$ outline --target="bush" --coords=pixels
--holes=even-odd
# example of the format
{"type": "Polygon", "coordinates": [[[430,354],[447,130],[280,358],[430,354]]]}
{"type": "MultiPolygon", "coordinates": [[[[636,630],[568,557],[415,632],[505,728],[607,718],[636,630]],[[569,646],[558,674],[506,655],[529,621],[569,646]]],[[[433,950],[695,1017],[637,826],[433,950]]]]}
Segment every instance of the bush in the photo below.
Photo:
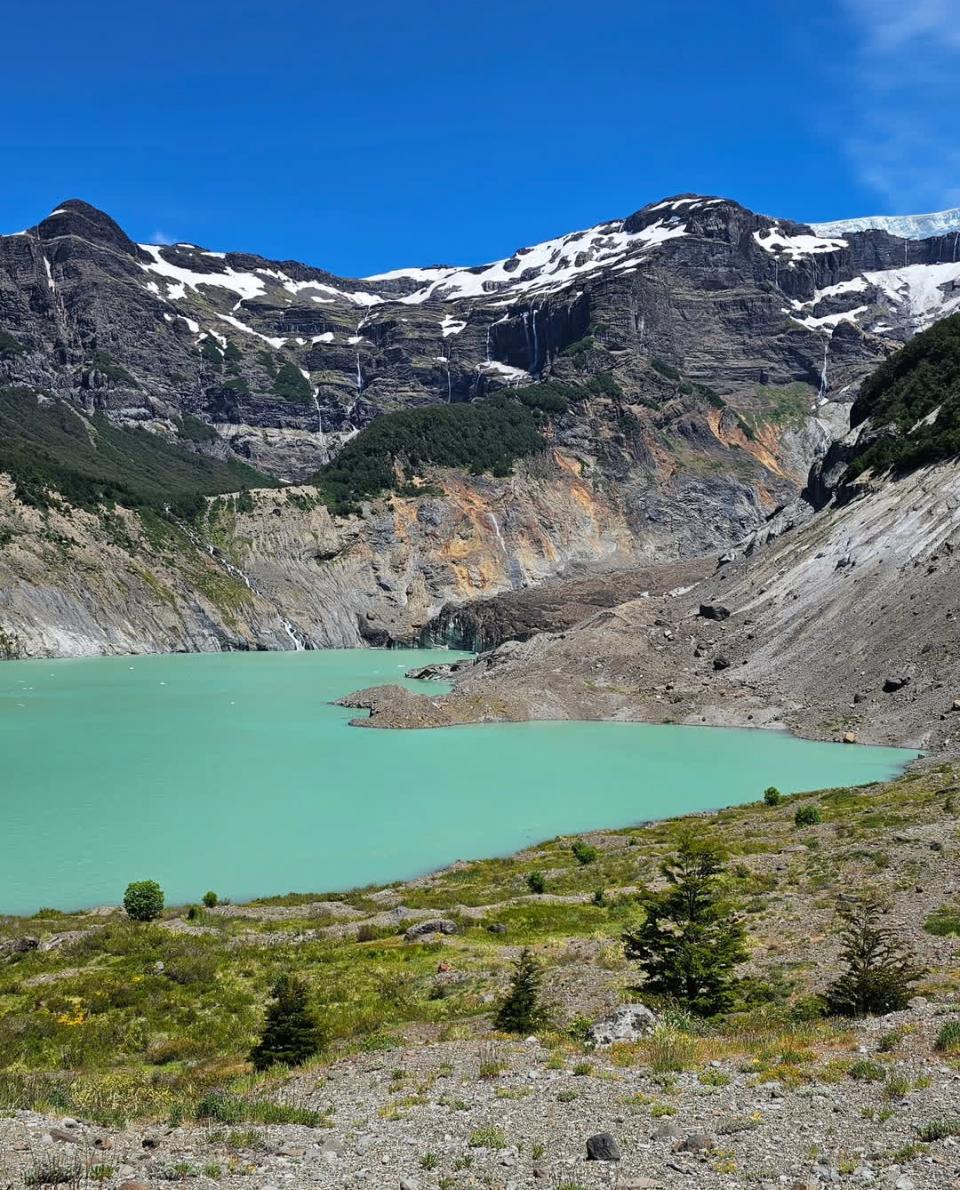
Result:
{"type": "Polygon", "coordinates": [[[163,891],[157,882],[150,880],[130,883],[124,893],[123,901],[124,909],[130,919],[143,922],[152,921],[159,917],[164,907],[164,896],[163,891]]]}
{"type": "Polygon", "coordinates": [[[881,1063],[867,1059],[860,1059],[853,1063],[848,1073],[851,1078],[860,1081],[882,1081],[886,1078],[887,1070],[881,1063]]]}
{"type": "Polygon", "coordinates": [[[586,843],[581,839],[577,839],[571,846],[571,850],[578,863],[582,865],[588,865],[594,863],[598,857],[598,852],[596,848],[586,843]]]}
{"type": "Polygon", "coordinates": [[[543,1026],[546,1021],[546,1013],[541,1001],[542,969],[529,950],[525,947],[517,958],[511,978],[510,988],[495,1017],[496,1028],[507,1032],[528,1034],[543,1026]]]}
{"type": "Polygon", "coordinates": [[[219,904],[219,898],[217,893],[211,890],[209,890],[203,894],[202,900],[203,904],[206,908],[211,909],[219,904]]]}
{"type": "Polygon", "coordinates": [[[906,1008],[913,993],[912,986],[925,971],[916,962],[912,953],[904,947],[893,931],[880,925],[881,909],[875,901],[866,901],[841,905],[839,912],[844,924],[842,936],[841,959],[847,970],[827,989],[826,998],[829,1010],[836,1015],[857,1016],[888,1013],[906,1008]]]}
{"type": "Polygon", "coordinates": [[[531,892],[537,894],[543,894],[546,889],[546,879],[543,873],[539,871],[533,871],[527,875],[526,882],[528,887],[531,892]]]}
{"type": "Polygon", "coordinates": [[[307,987],[301,979],[283,974],[276,982],[272,991],[272,1002],[267,1010],[264,1028],[259,1041],[251,1052],[250,1059],[257,1070],[265,1070],[275,1065],[298,1066],[320,1051],[323,1040],[317,1019],[308,1004],[307,987]]]}
{"type": "Polygon", "coordinates": [[[821,813],[818,807],[814,805],[807,804],[797,808],[794,817],[795,826],[799,828],[810,826],[819,825],[822,821],[821,813]]]}
{"type": "Polygon", "coordinates": [[[771,786],[764,791],[763,799],[766,806],[771,807],[779,805],[783,801],[783,796],[777,787],[771,786]]]}
{"type": "Polygon", "coordinates": [[[719,879],[724,869],[718,850],[713,845],[688,837],[682,842],[677,855],[660,865],[669,887],[663,892],[647,893],[643,900],[647,918],[638,929],[623,934],[625,957],[639,962],[645,978],[645,987],[653,993],[679,1000],[684,1007],[699,1015],[712,1015],[730,1006],[734,986],[733,969],[747,958],[744,926],[721,896],[719,879]]]}
{"type": "Polygon", "coordinates": [[[944,1024],[939,1031],[935,1043],[935,1050],[952,1055],[960,1052],[960,1019],[955,1019],[944,1024]]]}

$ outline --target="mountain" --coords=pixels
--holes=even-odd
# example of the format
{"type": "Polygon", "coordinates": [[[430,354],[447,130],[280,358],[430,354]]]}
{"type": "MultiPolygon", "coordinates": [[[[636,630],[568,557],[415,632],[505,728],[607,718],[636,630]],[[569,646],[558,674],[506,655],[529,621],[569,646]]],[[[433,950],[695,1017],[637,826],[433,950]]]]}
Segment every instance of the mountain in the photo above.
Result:
{"type": "Polygon", "coordinates": [[[443,610],[424,633],[428,640],[491,650],[455,670],[455,693],[441,700],[417,699],[404,690],[382,689],[354,694],[347,704],[372,709],[375,723],[401,726],[528,718],[601,718],[746,726],[786,726],[804,735],[931,748],[956,745],[960,704],[960,626],[955,597],[960,557],[960,442],[955,426],[960,400],[960,315],[954,315],[922,333],[879,367],[864,384],[854,409],[855,430],[831,468],[833,484],[817,513],[803,500],[784,510],[726,554],[680,570],[670,563],[561,583],[443,610]]]}
{"type": "Polygon", "coordinates": [[[11,482],[0,497],[0,626],[20,653],[349,644],[416,639],[441,607],[528,586],[571,570],[687,559],[730,549],[798,496],[812,466],[848,428],[850,408],[862,382],[899,344],[960,305],[960,271],[954,235],[907,240],[876,229],[834,235],[757,214],[719,197],[681,195],[483,265],[400,269],[364,279],[343,278],[305,264],[198,247],[135,244],[111,217],[76,199],[65,202],[33,228],[0,238],[0,408],[21,445],[0,457],[11,482]],[[45,487],[64,491],[67,505],[42,508],[45,487]]]}

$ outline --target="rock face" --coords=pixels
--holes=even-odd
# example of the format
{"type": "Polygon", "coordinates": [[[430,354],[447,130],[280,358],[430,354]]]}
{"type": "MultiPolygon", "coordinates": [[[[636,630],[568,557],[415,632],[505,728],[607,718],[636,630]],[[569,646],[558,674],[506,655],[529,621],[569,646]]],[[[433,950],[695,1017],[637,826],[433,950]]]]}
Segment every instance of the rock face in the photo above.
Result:
{"type": "Polygon", "coordinates": [[[534,584],[573,567],[676,560],[727,550],[794,499],[811,466],[848,427],[848,407],[861,379],[899,342],[960,301],[952,237],[902,240],[877,229],[830,235],[759,215],[724,199],[683,196],[649,205],[628,217],[524,249],[488,266],[404,270],[354,281],[293,261],[275,262],[247,253],[213,253],[189,244],[137,246],[110,217],[78,199],[66,202],[29,231],[0,237],[0,386],[42,395],[79,413],[78,433],[95,435],[94,417],[152,431],[196,453],[248,462],[286,482],[308,479],[350,437],[386,411],[477,399],[496,390],[551,380],[568,394],[539,413],[550,449],[504,482],[453,474],[428,477],[444,494],[374,502],[357,517],[332,520],[309,489],[261,495],[227,527],[223,500],[187,547],[157,548],[156,533],[139,518],[72,514],[50,538],[10,488],[0,491],[0,652],[6,655],[413,642],[443,607],[534,584]]]}

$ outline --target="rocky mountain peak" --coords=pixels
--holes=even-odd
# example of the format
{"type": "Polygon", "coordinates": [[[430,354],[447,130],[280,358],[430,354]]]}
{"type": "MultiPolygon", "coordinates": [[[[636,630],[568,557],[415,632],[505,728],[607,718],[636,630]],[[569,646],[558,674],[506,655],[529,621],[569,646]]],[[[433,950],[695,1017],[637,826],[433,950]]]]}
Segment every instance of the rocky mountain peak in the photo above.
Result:
{"type": "Polygon", "coordinates": [[[126,234],[117,222],[103,211],[80,199],[68,199],[62,203],[37,225],[35,230],[40,240],[49,241],[65,237],[77,237],[90,243],[108,246],[139,259],[142,254],[139,248],[126,234]]]}

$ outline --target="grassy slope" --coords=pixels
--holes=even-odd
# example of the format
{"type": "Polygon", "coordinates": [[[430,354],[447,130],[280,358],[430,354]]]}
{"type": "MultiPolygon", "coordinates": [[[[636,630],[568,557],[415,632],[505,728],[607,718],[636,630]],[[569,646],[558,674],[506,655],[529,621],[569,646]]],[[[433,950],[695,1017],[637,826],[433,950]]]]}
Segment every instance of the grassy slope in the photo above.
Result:
{"type": "Polygon", "coordinates": [[[131,507],[161,508],[166,504],[195,505],[200,497],[254,487],[274,486],[275,482],[240,462],[227,462],[197,454],[144,430],[125,430],[112,425],[100,414],[87,420],[61,400],[40,403],[32,392],[0,389],[0,471],[8,473],[17,483],[19,495],[30,503],[46,503],[48,488],[60,492],[70,503],[88,507],[104,502],[115,502],[131,507]]]}
{"type": "MultiPolygon", "coordinates": [[[[580,1051],[567,1029],[576,1016],[630,995],[631,973],[620,956],[619,934],[640,913],[633,888],[656,877],[657,864],[689,824],[683,819],[595,836],[598,861],[581,866],[563,838],[509,858],[458,865],[434,877],[393,887],[394,899],[370,888],[334,898],[360,912],[340,928],[336,916],[317,916],[312,895],[291,895],[185,922],[182,912],[168,911],[160,925],[134,925],[119,916],[41,914],[30,920],[8,919],[0,925],[0,939],[69,932],[63,946],[0,963],[0,1071],[0,1105],[66,1111],[111,1124],[132,1117],[193,1117],[210,1087],[230,1086],[250,1104],[269,1098],[278,1075],[251,1081],[245,1060],[272,980],[283,970],[306,976],[330,1039],[330,1054],[395,1047],[414,1037],[452,1038],[482,1035],[489,1029],[490,1003],[519,944],[532,944],[547,967],[546,989],[556,1005],[554,1031],[546,1037],[559,1056],[580,1051]],[[444,942],[405,943],[384,912],[395,903],[454,914],[462,931],[444,942]],[[529,896],[525,878],[534,869],[547,873],[547,896],[529,896]],[[453,979],[437,974],[440,958],[451,964],[453,979]],[[358,941],[355,929],[366,920],[368,940],[358,941]],[[593,904],[596,889],[606,889],[606,904],[593,904]]],[[[754,805],[697,817],[697,833],[722,840],[730,852],[730,891],[747,917],[752,946],[753,1003],[695,1035],[670,1033],[624,1049],[617,1061],[656,1064],[668,1042],[674,1063],[698,1069],[717,1055],[740,1055],[761,1078],[774,1077],[792,1084],[844,1076],[843,1023],[799,1020],[790,1008],[832,975],[832,912],[838,894],[871,886],[887,899],[932,968],[926,982],[941,992],[957,985],[957,973],[940,963],[936,930],[960,928],[953,905],[936,896],[936,880],[953,874],[955,770],[942,764],[883,786],[802,796],[773,809],[754,805]],[[796,803],[817,801],[824,825],[799,832],[792,821],[796,803]],[[912,831],[952,840],[945,848],[912,850],[902,841],[912,831]],[[923,879],[926,897],[902,900],[923,879]]]]}
{"type": "Polygon", "coordinates": [[[878,367],[864,383],[852,411],[852,425],[858,425],[869,417],[872,426],[885,432],[853,460],[850,471],[854,476],[870,467],[879,472],[891,468],[902,471],[960,454],[960,313],[942,320],[914,338],[903,348],[878,367]],[[935,419],[928,424],[920,423],[938,410],[935,419]]]}

